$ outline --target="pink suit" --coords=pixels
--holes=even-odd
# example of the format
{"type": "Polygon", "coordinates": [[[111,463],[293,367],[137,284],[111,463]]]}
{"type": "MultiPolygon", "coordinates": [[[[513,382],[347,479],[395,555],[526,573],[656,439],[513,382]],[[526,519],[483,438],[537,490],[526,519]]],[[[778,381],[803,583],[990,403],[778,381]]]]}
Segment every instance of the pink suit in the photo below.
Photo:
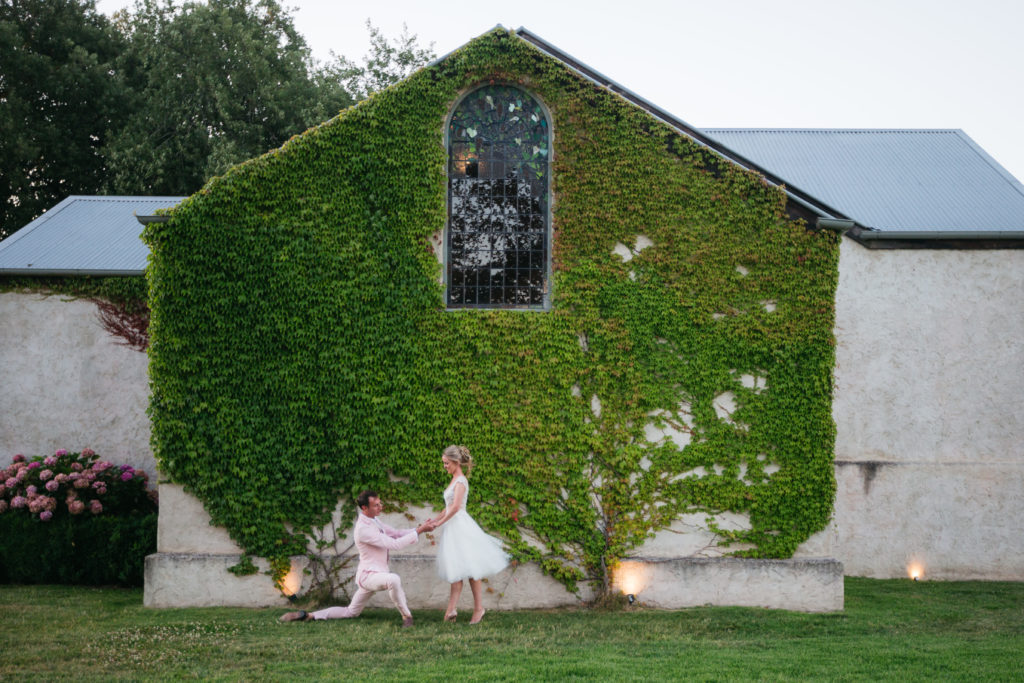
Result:
{"type": "Polygon", "coordinates": [[[400,531],[380,522],[375,518],[367,517],[360,512],[355,527],[355,542],[360,558],[356,576],[357,591],[347,607],[333,607],[311,613],[316,620],[357,617],[374,592],[386,590],[403,617],[411,617],[402,587],[400,577],[389,570],[389,551],[403,548],[417,542],[418,535],[415,529],[400,531]]]}

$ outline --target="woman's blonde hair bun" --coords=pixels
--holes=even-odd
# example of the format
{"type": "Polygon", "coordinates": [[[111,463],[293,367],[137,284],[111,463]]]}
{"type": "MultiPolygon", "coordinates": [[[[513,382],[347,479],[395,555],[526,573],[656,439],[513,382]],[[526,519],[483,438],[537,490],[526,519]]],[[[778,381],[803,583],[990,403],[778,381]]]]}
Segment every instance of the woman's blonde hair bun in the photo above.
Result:
{"type": "Polygon", "coordinates": [[[471,469],[473,465],[473,460],[468,448],[461,445],[449,445],[443,452],[443,457],[452,462],[458,463],[463,470],[467,471],[471,469]]]}

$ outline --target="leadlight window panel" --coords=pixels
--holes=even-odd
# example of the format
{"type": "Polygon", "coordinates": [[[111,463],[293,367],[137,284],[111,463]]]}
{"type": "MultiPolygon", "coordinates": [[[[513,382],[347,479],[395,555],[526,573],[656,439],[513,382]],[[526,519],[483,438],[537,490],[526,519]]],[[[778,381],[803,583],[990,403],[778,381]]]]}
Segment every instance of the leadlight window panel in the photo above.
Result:
{"type": "Polygon", "coordinates": [[[458,104],[449,123],[449,172],[446,283],[448,308],[544,308],[547,303],[550,253],[548,221],[550,134],[548,119],[537,100],[517,87],[490,84],[471,93],[458,104]]]}

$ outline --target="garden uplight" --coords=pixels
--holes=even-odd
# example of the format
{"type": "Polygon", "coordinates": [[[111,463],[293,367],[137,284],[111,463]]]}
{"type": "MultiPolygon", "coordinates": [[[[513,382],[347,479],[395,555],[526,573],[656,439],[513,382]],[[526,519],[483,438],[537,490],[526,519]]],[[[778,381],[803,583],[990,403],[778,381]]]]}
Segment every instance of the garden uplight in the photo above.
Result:
{"type": "Polygon", "coordinates": [[[647,585],[647,573],[643,562],[622,561],[615,572],[615,582],[619,589],[631,599],[630,604],[634,603],[636,599],[636,595],[644,589],[647,585]]]}
{"type": "Polygon", "coordinates": [[[284,595],[290,599],[294,597],[301,587],[302,579],[302,570],[293,563],[289,571],[281,581],[281,590],[284,595]]]}

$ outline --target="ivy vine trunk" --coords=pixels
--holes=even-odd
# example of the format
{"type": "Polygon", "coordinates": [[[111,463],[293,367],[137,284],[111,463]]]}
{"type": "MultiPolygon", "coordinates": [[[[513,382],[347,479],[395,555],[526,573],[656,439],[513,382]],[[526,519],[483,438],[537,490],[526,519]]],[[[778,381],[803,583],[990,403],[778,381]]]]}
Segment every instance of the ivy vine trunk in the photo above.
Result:
{"type": "Polygon", "coordinates": [[[469,508],[485,528],[503,537],[521,560],[534,562],[573,590],[583,580],[606,592],[614,588],[613,568],[654,534],[696,512],[734,553],[754,557],[786,557],[829,520],[834,496],[831,379],[838,240],[788,216],[784,191],[720,157],[505,30],[497,29],[259,158],[234,167],[173,210],[169,222],[148,224],[153,444],[163,474],[186,487],[247,552],[276,560],[304,553],[339,501],[370,485],[391,501],[441,504],[440,451],[449,443],[465,443],[477,459],[469,508]],[[542,104],[551,117],[551,248],[547,306],[533,310],[447,310],[446,277],[432,243],[445,242],[448,214],[446,123],[452,108],[468,91],[496,83],[520,89],[542,104]],[[720,522],[725,511],[747,521],[731,528],[720,522]]]}

